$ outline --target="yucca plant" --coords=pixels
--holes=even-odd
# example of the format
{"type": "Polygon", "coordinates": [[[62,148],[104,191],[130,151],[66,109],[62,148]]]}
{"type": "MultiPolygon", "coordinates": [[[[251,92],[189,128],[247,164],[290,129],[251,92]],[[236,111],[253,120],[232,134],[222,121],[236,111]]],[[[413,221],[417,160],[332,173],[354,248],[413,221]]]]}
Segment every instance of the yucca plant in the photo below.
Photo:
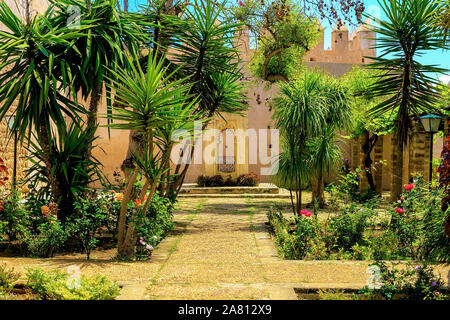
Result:
{"type": "MultiPolygon", "coordinates": [[[[235,33],[241,26],[225,16],[224,1],[219,2],[211,0],[195,0],[186,5],[180,1],[175,1],[170,3],[160,0],[152,0],[144,12],[155,26],[147,28],[152,40],[153,52],[157,52],[160,58],[165,58],[171,71],[178,69],[173,75],[173,80],[185,78],[185,84],[191,84],[189,93],[198,98],[198,101],[194,113],[201,116],[205,128],[212,116],[225,112],[234,113],[240,113],[246,109],[245,98],[245,83],[241,81],[242,73],[239,66],[240,62],[234,43],[235,33]]],[[[179,163],[171,174],[176,176],[167,187],[166,193],[171,197],[175,198],[189,167],[189,163],[183,164],[179,163]]],[[[193,155],[193,144],[189,153],[193,155]]]]}
{"type": "MultiPolygon", "coordinates": [[[[87,124],[88,128],[95,127],[97,123],[97,117],[98,107],[101,100],[104,85],[112,82],[113,74],[110,70],[114,68],[126,68],[128,61],[125,57],[131,52],[139,54],[147,43],[149,39],[143,29],[150,24],[144,20],[144,16],[136,14],[129,14],[120,10],[116,0],[49,0],[58,10],[52,20],[52,24],[60,27],[72,21],[71,28],[84,30],[82,35],[72,40],[73,44],[82,54],[75,60],[71,61],[71,68],[73,80],[72,85],[75,91],[81,93],[83,98],[89,101],[87,124]],[[74,21],[72,18],[74,12],[68,8],[76,8],[79,15],[74,21]]],[[[107,91],[106,98],[108,111],[111,112],[111,97],[107,91]]],[[[91,156],[92,146],[87,146],[86,155],[87,160],[91,156]]]]}
{"type": "Polygon", "coordinates": [[[342,160],[342,151],[338,144],[337,134],[336,129],[331,126],[324,127],[324,129],[322,134],[308,142],[308,147],[310,150],[310,155],[309,164],[313,173],[311,181],[313,198],[312,199],[312,204],[316,205],[314,202],[317,201],[317,205],[322,209],[325,205],[324,188],[324,178],[330,174],[339,164],[342,160]]]}
{"type": "Polygon", "coordinates": [[[424,113],[437,113],[435,106],[439,96],[438,80],[434,76],[447,70],[433,65],[423,65],[417,60],[425,51],[443,49],[443,40],[442,31],[436,27],[433,15],[439,5],[437,1],[419,0],[379,0],[379,5],[388,20],[382,20],[372,17],[376,22],[375,26],[367,25],[367,27],[378,33],[376,48],[380,50],[378,57],[372,57],[373,61],[369,67],[380,71],[381,74],[376,77],[377,81],[372,84],[369,89],[374,97],[383,96],[388,97],[371,109],[371,115],[376,116],[391,112],[396,112],[396,161],[393,172],[394,188],[391,192],[391,200],[397,200],[402,190],[402,186],[407,180],[403,175],[403,152],[411,125],[411,115],[419,116],[424,113]]]}
{"type": "Polygon", "coordinates": [[[55,201],[59,198],[61,191],[56,180],[52,174],[54,163],[52,156],[53,149],[51,132],[50,127],[52,123],[59,127],[64,127],[66,122],[65,115],[74,120],[86,111],[69,98],[75,98],[76,94],[71,85],[72,77],[70,61],[78,59],[82,54],[72,43],[81,35],[82,30],[73,30],[65,26],[54,26],[51,19],[54,13],[54,8],[51,4],[44,13],[24,22],[21,18],[14,14],[5,2],[0,1],[0,22],[4,31],[0,31],[0,120],[3,120],[6,115],[10,114],[15,116],[11,132],[16,133],[21,141],[29,140],[34,133],[42,152],[42,158],[45,164],[45,175],[54,195],[55,201]]]}
{"type": "MultiPolygon", "coordinates": [[[[59,198],[55,199],[58,204],[58,220],[64,221],[73,214],[74,209],[73,204],[77,196],[87,191],[91,183],[104,179],[101,171],[102,167],[101,163],[94,157],[87,160],[83,157],[86,146],[91,144],[98,138],[93,134],[96,128],[86,128],[77,123],[71,123],[70,125],[58,127],[53,139],[51,156],[53,163],[50,179],[55,179],[58,181],[60,192],[59,198]]],[[[27,176],[26,183],[30,183],[33,189],[39,189],[38,196],[47,200],[51,199],[53,194],[46,174],[46,167],[44,157],[44,153],[40,145],[31,140],[30,143],[28,159],[32,165],[26,170],[27,176]]]]}
{"type": "MultiPolygon", "coordinates": [[[[144,210],[148,208],[158,185],[165,170],[166,163],[169,161],[170,149],[165,148],[160,142],[167,139],[167,134],[161,134],[162,130],[177,122],[182,129],[184,123],[188,123],[192,121],[191,115],[197,101],[189,92],[191,85],[186,85],[186,79],[171,80],[175,72],[169,73],[168,68],[164,66],[165,59],[160,59],[154,54],[148,56],[146,68],[142,68],[137,58],[130,60],[130,68],[126,70],[111,70],[114,77],[110,90],[114,93],[114,99],[120,101],[121,107],[113,106],[113,112],[104,116],[110,121],[109,128],[138,131],[144,138],[144,147],[133,155],[135,165],[127,181],[119,217],[118,230],[118,255],[122,257],[133,257],[136,240],[136,218],[139,210],[134,210],[131,215],[130,223],[126,226],[127,206],[131,199],[132,189],[140,171],[147,180],[141,193],[139,201],[145,201],[144,210]]],[[[140,222],[145,218],[146,211],[142,211],[140,222]]]]}

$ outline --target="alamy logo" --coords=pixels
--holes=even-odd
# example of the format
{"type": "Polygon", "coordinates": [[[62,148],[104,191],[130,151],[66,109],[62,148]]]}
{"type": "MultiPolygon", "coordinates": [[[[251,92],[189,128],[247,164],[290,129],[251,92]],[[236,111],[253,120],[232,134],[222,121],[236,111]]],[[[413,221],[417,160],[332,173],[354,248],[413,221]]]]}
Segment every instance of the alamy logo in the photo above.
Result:
{"type": "Polygon", "coordinates": [[[68,273],[67,282],[67,287],[70,289],[80,289],[81,287],[81,272],[79,266],[75,265],[72,265],[67,268],[67,275],[68,273]]]}
{"type": "Polygon", "coordinates": [[[380,269],[379,267],[375,265],[370,265],[372,266],[368,266],[366,273],[368,274],[367,285],[368,289],[380,289],[381,287],[381,274],[380,269]]]}

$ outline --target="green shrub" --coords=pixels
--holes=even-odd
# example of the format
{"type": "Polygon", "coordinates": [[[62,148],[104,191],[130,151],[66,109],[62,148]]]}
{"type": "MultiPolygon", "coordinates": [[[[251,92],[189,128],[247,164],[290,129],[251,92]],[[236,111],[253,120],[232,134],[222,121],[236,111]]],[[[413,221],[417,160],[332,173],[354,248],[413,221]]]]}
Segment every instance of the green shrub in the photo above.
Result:
{"type": "Polygon", "coordinates": [[[255,186],[259,184],[260,179],[258,175],[250,172],[251,173],[240,175],[237,179],[232,179],[230,175],[225,179],[220,175],[211,176],[202,175],[197,178],[197,186],[202,187],[211,187],[234,186],[255,186]]]}
{"type": "Polygon", "coordinates": [[[80,277],[79,286],[68,286],[68,275],[58,271],[45,272],[38,268],[28,268],[26,274],[28,282],[27,285],[43,299],[50,300],[111,300],[117,297],[120,293],[120,289],[118,284],[112,282],[105,277],[99,276],[93,277],[95,278],[80,277]]]}
{"type": "MultiPolygon", "coordinates": [[[[173,217],[173,203],[170,199],[161,197],[157,193],[153,197],[145,218],[142,224],[136,227],[138,238],[136,249],[136,258],[139,260],[145,260],[150,256],[153,250],[166,235],[174,228],[173,217]]],[[[140,219],[139,215],[137,218],[140,219]]]]}
{"type": "Polygon", "coordinates": [[[67,240],[69,235],[60,222],[56,221],[52,216],[48,216],[48,221],[38,226],[38,233],[34,234],[28,233],[24,240],[26,244],[29,254],[33,256],[42,257],[53,257],[56,252],[63,248],[67,240]]]}
{"type": "Polygon", "coordinates": [[[328,232],[330,235],[328,240],[330,243],[331,247],[341,248],[345,250],[349,250],[356,244],[362,244],[364,232],[369,225],[369,219],[375,215],[375,212],[370,208],[365,207],[353,203],[350,205],[341,207],[338,212],[338,213],[332,216],[328,220],[328,232]]]}
{"type": "Polygon", "coordinates": [[[0,206],[0,241],[4,235],[8,236],[9,241],[15,240],[24,236],[25,233],[29,226],[29,219],[28,214],[23,205],[20,201],[19,194],[17,194],[8,197],[2,201],[2,206],[0,206]]]}
{"type": "Polygon", "coordinates": [[[431,266],[424,264],[415,264],[409,263],[402,269],[397,268],[398,263],[388,266],[384,261],[376,261],[373,265],[379,268],[379,286],[374,288],[365,287],[358,292],[371,298],[378,297],[388,300],[396,299],[433,300],[438,300],[449,299],[448,295],[444,294],[441,290],[444,284],[440,277],[436,277],[431,266]]]}
{"type": "Polygon", "coordinates": [[[9,293],[13,288],[15,283],[19,278],[20,274],[14,272],[14,269],[11,269],[7,270],[7,268],[6,264],[1,264],[0,267],[0,293],[9,293]]]}
{"type": "Polygon", "coordinates": [[[316,232],[315,224],[316,220],[311,217],[307,217],[303,215],[295,219],[288,220],[283,217],[281,210],[271,208],[268,213],[269,222],[275,237],[275,241],[278,249],[284,258],[289,259],[303,259],[310,252],[312,240],[315,238],[316,232]]]}
{"type": "Polygon", "coordinates": [[[76,237],[76,238],[82,245],[87,256],[89,260],[91,251],[97,247],[99,240],[96,238],[101,228],[107,224],[108,216],[108,211],[111,210],[111,201],[107,198],[98,196],[98,195],[95,191],[86,193],[82,197],[78,197],[74,203],[75,212],[73,217],[71,217],[67,225],[67,229],[70,234],[76,237]]]}

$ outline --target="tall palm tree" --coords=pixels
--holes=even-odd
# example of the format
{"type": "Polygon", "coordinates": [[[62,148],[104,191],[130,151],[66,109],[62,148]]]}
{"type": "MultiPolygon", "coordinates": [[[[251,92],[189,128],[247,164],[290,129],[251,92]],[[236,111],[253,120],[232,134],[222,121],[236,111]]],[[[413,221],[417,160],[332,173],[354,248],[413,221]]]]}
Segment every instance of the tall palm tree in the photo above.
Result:
{"type": "Polygon", "coordinates": [[[402,171],[403,167],[403,153],[411,123],[411,115],[435,112],[434,104],[437,100],[439,88],[435,75],[446,70],[432,65],[423,65],[416,60],[426,51],[443,48],[443,39],[441,30],[435,27],[435,22],[433,18],[433,13],[438,6],[438,2],[426,0],[379,0],[379,5],[388,20],[382,20],[372,17],[379,26],[366,25],[378,34],[376,48],[381,50],[381,53],[368,67],[381,71],[381,75],[377,76],[377,81],[369,88],[374,96],[385,96],[389,97],[371,109],[371,115],[376,116],[389,112],[397,112],[396,119],[396,138],[397,150],[395,151],[396,161],[393,172],[394,188],[391,192],[391,199],[397,199],[401,192],[404,179],[402,171]]]}
{"type": "Polygon", "coordinates": [[[274,112],[273,116],[276,126],[280,130],[281,144],[281,150],[278,162],[278,171],[273,175],[272,180],[275,184],[290,190],[292,203],[294,214],[299,214],[302,206],[302,191],[307,184],[311,175],[311,170],[307,164],[308,158],[308,152],[307,143],[310,138],[318,136],[326,125],[327,105],[327,98],[324,92],[325,84],[321,73],[315,72],[307,72],[299,79],[279,83],[280,93],[274,100],[274,112]],[[293,198],[293,190],[295,193],[296,197],[295,205],[293,198]]]}

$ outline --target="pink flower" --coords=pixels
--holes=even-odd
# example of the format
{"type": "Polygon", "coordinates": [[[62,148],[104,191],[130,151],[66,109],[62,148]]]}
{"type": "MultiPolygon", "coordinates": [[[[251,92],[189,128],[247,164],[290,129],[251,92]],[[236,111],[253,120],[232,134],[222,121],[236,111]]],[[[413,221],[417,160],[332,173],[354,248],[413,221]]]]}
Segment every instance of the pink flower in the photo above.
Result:
{"type": "Polygon", "coordinates": [[[405,189],[406,191],[410,191],[416,186],[413,184],[408,184],[406,186],[405,184],[405,189]]]}
{"type": "Polygon", "coordinates": [[[307,212],[308,214],[308,211],[304,209],[300,211],[301,216],[302,215],[306,215],[307,212]]]}
{"type": "Polygon", "coordinates": [[[439,295],[441,293],[437,291],[436,290],[435,295],[439,295]]]}
{"type": "Polygon", "coordinates": [[[402,208],[397,208],[396,211],[397,213],[402,214],[404,213],[404,209],[402,208]]]}
{"type": "Polygon", "coordinates": [[[305,214],[306,217],[309,217],[313,214],[311,212],[307,211],[305,214]]]}
{"type": "Polygon", "coordinates": [[[155,239],[157,239],[157,236],[155,235],[152,237],[155,239]]]}
{"type": "Polygon", "coordinates": [[[153,247],[151,245],[147,245],[146,248],[146,249],[151,251],[152,249],[153,251],[153,247]]]}
{"type": "Polygon", "coordinates": [[[144,241],[142,240],[143,239],[139,240],[139,243],[142,245],[146,245],[144,241]]]}

